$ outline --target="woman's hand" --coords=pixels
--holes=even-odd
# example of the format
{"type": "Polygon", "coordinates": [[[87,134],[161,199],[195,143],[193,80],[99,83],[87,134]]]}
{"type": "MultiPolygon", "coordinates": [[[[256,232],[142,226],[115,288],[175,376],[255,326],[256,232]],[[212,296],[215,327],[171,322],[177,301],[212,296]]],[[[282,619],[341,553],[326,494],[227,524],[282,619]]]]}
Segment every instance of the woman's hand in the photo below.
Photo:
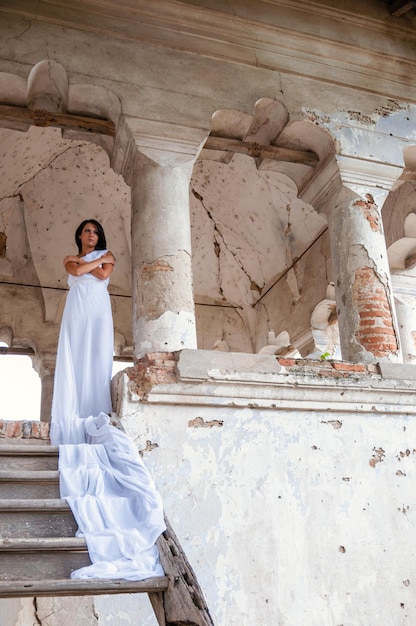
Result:
{"type": "Polygon", "coordinates": [[[115,260],[114,255],[110,252],[112,251],[107,251],[104,255],[100,257],[100,260],[102,264],[108,264],[115,265],[115,260]]]}
{"type": "Polygon", "coordinates": [[[73,262],[77,264],[79,264],[82,262],[83,262],[78,256],[74,255],[67,255],[63,260],[63,264],[65,267],[68,262],[73,262]]]}
{"type": "Polygon", "coordinates": [[[98,259],[100,266],[95,269],[91,270],[90,273],[97,278],[101,280],[105,280],[112,274],[114,267],[115,263],[115,259],[113,254],[109,251],[108,251],[98,259]]]}

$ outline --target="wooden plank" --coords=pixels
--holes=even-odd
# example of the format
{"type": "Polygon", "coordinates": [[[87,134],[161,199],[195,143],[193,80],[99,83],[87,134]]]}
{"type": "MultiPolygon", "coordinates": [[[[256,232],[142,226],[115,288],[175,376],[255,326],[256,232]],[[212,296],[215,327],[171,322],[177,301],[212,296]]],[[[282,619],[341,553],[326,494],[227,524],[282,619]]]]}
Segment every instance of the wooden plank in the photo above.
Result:
{"type": "Polygon", "coordinates": [[[85,538],[72,537],[59,537],[35,538],[31,537],[27,538],[17,538],[13,537],[0,539],[0,551],[26,552],[29,551],[55,551],[80,550],[84,551],[87,550],[87,546],[85,538]]]}
{"type": "Polygon", "coordinates": [[[30,457],[31,456],[50,456],[57,457],[59,452],[59,447],[57,446],[38,444],[29,445],[26,443],[24,444],[4,444],[0,449],[0,457],[9,455],[18,456],[30,457]]]}
{"type": "Polygon", "coordinates": [[[55,499],[59,498],[60,494],[59,482],[47,482],[9,483],[5,481],[0,482],[0,499],[22,499],[20,498],[31,499],[44,498],[55,499]]]}
{"type": "Polygon", "coordinates": [[[1,537],[6,538],[19,537],[23,538],[70,537],[74,536],[78,527],[71,510],[64,499],[24,499],[16,498],[0,500],[0,519],[1,537]]]}
{"type": "Polygon", "coordinates": [[[20,470],[0,470],[0,482],[13,482],[17,483],[29,481],[34,482],[55,482],[59,481],[59,470],[34,470],[30,471],[20,470]]]}
{"type": "Polygon", "coordinates": [[[416,0],[395,0],[389,8],[391,14],[396,17],[400,17],[409,12],[416,7],[416,0]]]}
{"type": "Polygon", "coordinates": [[[5,499],[0,499],[0,513],[6,511],[14,511],[18,512],[27,511],[50,511],[57,512],[62,511],[64,512],[71,511],[65,499],[58,499],[38,499],[34,500],[30,499],[16,499],[12,501],[5,499]]]}
{"type": "Polygon", "coordinates": [[[156,592],[148,593],[148,596],[150,601],[159,626],[166,626],[166,620],[164,604],[164,593],[160,591],[156,592]]]}
{"type": "Polygon", "coordinates": [[[35,579],[53,580],[59,578],[59,579],[70,578],[72,572],[77,569],[91,565],[89,555],[87,550],[79,551],[48,551],[41,552],[37,551],[16,552],[10,551],[0,552],[0,580],[4,581],[21,580],[31,581],[35,579]]]}
{"type": "Polygon", "coordinates": [[[29,471],[9,470],[0,470],[0,500],[19,499],[31,500],[38,499],[60,499],[59,474],[58,470],[35,470],[29,471]]]}
{"type": "Polygon", "coordinates": [[[34,350],[30,348],[8,347],[0,346],[0,355],[24,355],[28,356],[30,355],[34,355],[34,350]]]}
{"type": "Polygon", "coordinates": [[[19,123],[41,127],[58,127],[66,129],[79,130],[86,132],[97,133],[105,135],[114,136],[115,132],[115,128],[113,122],[105,119],[62,113],[53,113],[43,110],[33,110],[22,107],[6,105],[0,105],[0,120],[14,124],[19,123]]]}
{"type": "Polygon", "coordinates": [[[298,150],[269,145],[266,146],[255,143],[247,142],[221,137],[209,136],[203,147],[204,150],[219,150],[247,155],[256,158],[266,158],[281,161],[295,163],[299,163],[313,167],[317,166],[318,158],[314,152],[305,150],[298,150]]]}
{"type": "Polygon", "coordinates": [[[201,588],[181,546],[167,519],[165,518],[167,530],[159,537],[157,544],[159,551],[161,564],[165,572],[174,582],[164,594],[164,605],[166,624],[191,624],[195,626],[215,626],[212,619],[201,588]]]}
{"type": "Polygon", "coordinates": [[[47,444],[27,444],[15,443],[9,444],[1,443],[0,448],[0,469],[5,470],[47,470],[56,471],[58,468],[58,447],[47,444]]]}
{"type": "Polygon", "coordinates": [[[69,579],[41,580],[38,578],[32,581],[23,580],[15,581],[0,581],[0,598],[22,597],[57,596],[72,596],[110,594],[133,593],[154,593],[166,591],[169,587],[169,577],[158,577],[147,579],[142,581],[110,580],[75,580],[69,579]]]}

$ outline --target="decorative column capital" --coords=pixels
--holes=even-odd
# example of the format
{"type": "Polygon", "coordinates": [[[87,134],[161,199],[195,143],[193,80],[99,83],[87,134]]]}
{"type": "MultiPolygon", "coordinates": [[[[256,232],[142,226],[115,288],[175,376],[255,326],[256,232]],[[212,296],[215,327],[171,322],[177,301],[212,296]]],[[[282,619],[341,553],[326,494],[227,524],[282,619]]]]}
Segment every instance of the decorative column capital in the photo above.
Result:
{"type": "Polygon", "coordinates": [[[384,163],[359,158],[351,156],[337,155],[336,159],[343,185],[362,198],[371,195],[379,208],[381,208],[387,196],[395,183],[402,173],[403,168],[394,164],[384,163]]]}
{"type": "Polygon", "coordinates": [[[150,120],[126,118],[126,124],[130,127],[137,150],[135,162],[136,168],[151,162],[163,167],[169,166],[173,167],[187,163],[193,164],[198,156],[209,133],[209,129],[194,128],[165,122],[150,120]]]}

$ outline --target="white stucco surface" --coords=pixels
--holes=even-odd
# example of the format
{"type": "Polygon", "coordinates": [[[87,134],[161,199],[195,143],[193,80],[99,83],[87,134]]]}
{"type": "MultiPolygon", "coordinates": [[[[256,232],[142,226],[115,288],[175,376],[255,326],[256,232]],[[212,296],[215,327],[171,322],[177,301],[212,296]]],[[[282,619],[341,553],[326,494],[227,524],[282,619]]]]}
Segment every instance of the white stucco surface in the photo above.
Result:
{"type": "Polygon", "coordinates": [[[310,371],[297,376],[284,370],[256,373],[252,362],[256,355],[235,355],[185,351],[183,371],[189,382],[155,387],[145,404],[131,393],[120,400],[119,411],[126,429],[144,451],[144,457],[162,495],[168,517],[201,583],[217,626],[272,624],[283,626],[356,626],[387,626],[413,623],[416,618],[412,589],[416,579],[413,544],[415,455],[414,380],[399,381],[375,375],[353,373],[346,379],[316,376],[310,371]],[[192,361],[195,365],[195,380],[191,382],[192,361]],[[202,380],[205,363],[206,380],[202,380]]]}

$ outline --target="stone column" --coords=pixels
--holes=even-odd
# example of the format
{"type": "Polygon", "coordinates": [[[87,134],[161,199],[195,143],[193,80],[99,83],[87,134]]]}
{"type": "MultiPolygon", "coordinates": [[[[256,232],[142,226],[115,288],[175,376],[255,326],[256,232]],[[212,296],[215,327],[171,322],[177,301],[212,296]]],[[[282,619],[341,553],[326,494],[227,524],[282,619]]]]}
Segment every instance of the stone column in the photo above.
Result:
{"type": "Polygon", "coordinates": [[[189,186],[194,160],[184,162],[159,164],[139,154],[135,159],[132,195],[132,252],[133,274],[133,320],[134,356],[136,360],[149,353],[170,353],[186,348],[196,348],[196,330],[193,292],[189,198],[189,186]]]}
{"type": "Polygon", "coordinates": [[[413,268],[405,274],[392,274],[392,282],[394,294],[396,312],[402,347],[403,359],[403,363],[416,364],[416,270],[413,268]]]}
{"type": "Polygon", "coordinates": [[[33,359],[33,366],[36,372],[38,373],[41,380],[41,398],[40,417],[41,421],[50,422],[51,418],[52,397],[53,391],[56,360],[56,353],[38,353],[33,359]]]}
{"type": "Polygon", "coordinates": [[[382,361],[401,361],[399,335],[395,318],[393,298],[387,254],[380,213],[370,194],[360,197],[344,185],[330,219],[330,233],[336,292],[342,359],[352,362],[374,363],[382,361]]]}

